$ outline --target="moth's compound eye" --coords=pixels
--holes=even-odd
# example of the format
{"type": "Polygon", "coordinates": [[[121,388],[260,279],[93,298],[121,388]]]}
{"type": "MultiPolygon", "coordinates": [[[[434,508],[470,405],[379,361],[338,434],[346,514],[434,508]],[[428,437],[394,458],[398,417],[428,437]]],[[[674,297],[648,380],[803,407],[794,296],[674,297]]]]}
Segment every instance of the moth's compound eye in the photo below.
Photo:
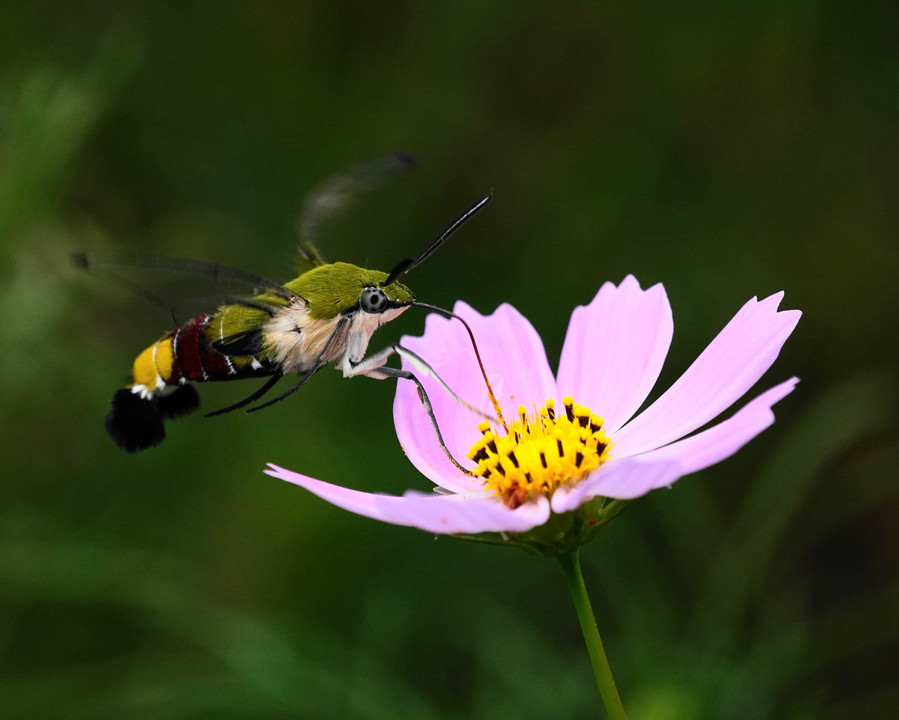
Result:
{"type": "Polygon", "coordinates": [[[372,314],[377,314],[386,310],[389,303],[387,296],[381,289],[373,287],[366,287],[363,291],[360,301],[360,307],[364,312],[372,314]]]}

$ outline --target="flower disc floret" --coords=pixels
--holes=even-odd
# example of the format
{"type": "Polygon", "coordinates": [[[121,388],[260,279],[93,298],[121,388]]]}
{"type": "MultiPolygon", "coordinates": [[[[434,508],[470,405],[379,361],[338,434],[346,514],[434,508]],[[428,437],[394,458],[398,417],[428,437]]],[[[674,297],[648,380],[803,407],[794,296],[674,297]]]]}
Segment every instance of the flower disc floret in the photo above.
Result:
{"type": "Polygon", "coordinates": [[[612,443],[604,431],[602,418],[585,406],[575,403],[571,396],[563,398],[564,415],[556,415],[554,399],[550,398],[540,409],[528,414],[523,404],[518,407],[517,418],[504,432],[485,421],[477,426],[482,435],[471,447],[467,457],[477,463],[473,473],[483,478],[484,488],[495,492],[507,507],[514,509],[538,495],[549,497],[561,485],[573,485],[599,467],[607,455],[612,443]]]}

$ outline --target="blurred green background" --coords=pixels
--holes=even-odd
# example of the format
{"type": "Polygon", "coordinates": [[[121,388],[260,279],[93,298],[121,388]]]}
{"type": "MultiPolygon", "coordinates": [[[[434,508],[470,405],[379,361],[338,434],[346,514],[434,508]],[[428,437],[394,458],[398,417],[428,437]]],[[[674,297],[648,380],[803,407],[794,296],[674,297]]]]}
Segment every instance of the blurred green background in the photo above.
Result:
{"type": "MultiPolygon", "coordinates": [[[[674,310],[676,335],[660,388],[674,379],[749,297],[786,289],[785,308],[801,308],[805,317],[759,390],[796,373],[803,382],[777,409],[777,423],[738,456],[635,503],[582,553],[587,581],[622,696],[632,718],[861,718],[889,716],[898,703],[897,410],[899,10],[886,4],[831,2],[625,4],[500,2],[127,3],[38,2],[0,4],[0,428],[3,438],[0,513],[0,701],[4,718],[577,718],[597,716],[599,701],[576,620],[557,564],[509,550],[457,542],[353,517],[261,472],[268,460],[353,488],[391,492],[429,487],[405,459],[391,427],[392,385],[322,371],[299,395],[259,414],[177,420],[161,447],[132,457],[113,446],[101,427],[112,393],[125,382],[134,355],[170,327],[165,312],[68,266],[69,251],[121,248],[218,261],[290,279],[296,217],[306,192],[340,169],[399,149],[414,152],[423,164],[414,174],[386,185],[322,226],[318,241],[327,257],[385,269],[418,250],[471,201],[492,189],[494,202],[409,280],[420,299],[446,306],[462,297],[484,313],[509,300],[534,322],[555,364],[572,307],[590,300],[601,283],[634,272],[645,286],[664,281],[674,310]]],[[[411,311],[375,336],[373,348],[423,329],[424,316],[411,311]]],[[[207,410],[239,400],[248,384],[200,387],[207,410]]]]}

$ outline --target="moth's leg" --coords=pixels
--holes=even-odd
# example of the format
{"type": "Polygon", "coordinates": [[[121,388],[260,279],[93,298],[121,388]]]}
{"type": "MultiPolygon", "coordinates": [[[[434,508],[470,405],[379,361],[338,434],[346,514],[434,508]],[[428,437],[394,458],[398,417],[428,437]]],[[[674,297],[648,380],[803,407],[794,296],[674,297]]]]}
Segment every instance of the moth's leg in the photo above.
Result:
{"type": "MultiPolygon", "coordinates": [[[[385,364],[388,359],[397,352],[398,345],[390,345],[377,352],[355,361],[352,357],[352,349],[349,349],[343,359],[341,367],[344,377],[348,378],[359,375],[367,375],[378,379],[382,379],[387,376],[379,375],[372,375],[371,373],[385,364]]],[[[356,352],[362,354],[357,348],[356,352]]]]}
{"type": "Polygon", "coordinates": [[[420,400],[427,414],[440,446],[447,458],[463,473],[470,476],[474,476],[473,472],[462,465],[458,462],[446,445],[434,413],[430,400],[422,383],[415,375],[408,371],[388,366],[380,366],[363,373],[371,377],[380,378],[398,378],[410,380],[416,384],[420,400]]]}
{"type": "Polygon", "coordinates": [[[461,405],[470,411],[495,424],[498,424],[498,420],[493,416],[473,406],[456,394],[429,364],[422,358],[412,351],[396,343],[393,347],[397,354],[408,361],[415,369],[419,375],[430,377],[441,386],[441,388],[453,398],[455,402],[461,405]]]}
{"type": "Polygon", "coordinates": [[[433,368],[422,358],[412,351],[398,344],[393,344],[367,357],[356,363],[349,362],[348,378],[360,374],[382,379],[387,375],[377,373],[392,355],[397,354],[408,361],[419,375],[429,377],[435,380],[445,392],[451,396],[453,400],[470,411],[494,423],[498,423],[497,419],[468,403],[452,390],[433,368]]]}
{"type": "Polygon", "coordinates": [[[301,388],[315,372],[325,365],[323,363],[319,363],[310,370],[301,376],[301,378],[296,384],[286,391],[273,399],[244,411],[248,413],[254,412],[270,406],[286,398],[301,388]]]}
{"type": "Polygon", "coordinates": [[[212,412],[206,413],[203,417],[212,417],[239,409],[253,402],[261,397],[266,393],[284,376],[279,372],[272,375],[263,385],[250,395],[237,403],[212,412]]]}
{"type": "Polygon", "coordinates": [[[271,400],[246,410],[247,413],[254,412],[272,405],[286,398],[301,388],[316,372],[327,364],[330,354],[337,343],[343,341],[343,330],[350,321],[350,316],[344,315],[337,324],[325,345],[316,358],[314,363],[311,368],[302,375],[300,380],[293,386],[282,394],[271,400]]]}

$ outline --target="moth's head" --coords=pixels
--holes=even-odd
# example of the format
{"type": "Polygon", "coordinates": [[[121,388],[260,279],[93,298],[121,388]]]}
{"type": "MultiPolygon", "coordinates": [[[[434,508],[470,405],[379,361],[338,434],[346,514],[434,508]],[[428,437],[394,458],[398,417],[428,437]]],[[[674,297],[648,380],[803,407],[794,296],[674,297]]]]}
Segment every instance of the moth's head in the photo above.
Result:
{"type": "Polygon", "coordinates": [[[316,267],[286,286],[309,301],[309,315],[315,319],[327,319],[353,312],[360,311],[373,315],[383,315],[389,313],[394,317],[402,310],[415,303],[415,297],[408,287],[395,280],[385,285],[389,275],[383,271],[370,270],[347,263],[337,262],[316,267]]]}

